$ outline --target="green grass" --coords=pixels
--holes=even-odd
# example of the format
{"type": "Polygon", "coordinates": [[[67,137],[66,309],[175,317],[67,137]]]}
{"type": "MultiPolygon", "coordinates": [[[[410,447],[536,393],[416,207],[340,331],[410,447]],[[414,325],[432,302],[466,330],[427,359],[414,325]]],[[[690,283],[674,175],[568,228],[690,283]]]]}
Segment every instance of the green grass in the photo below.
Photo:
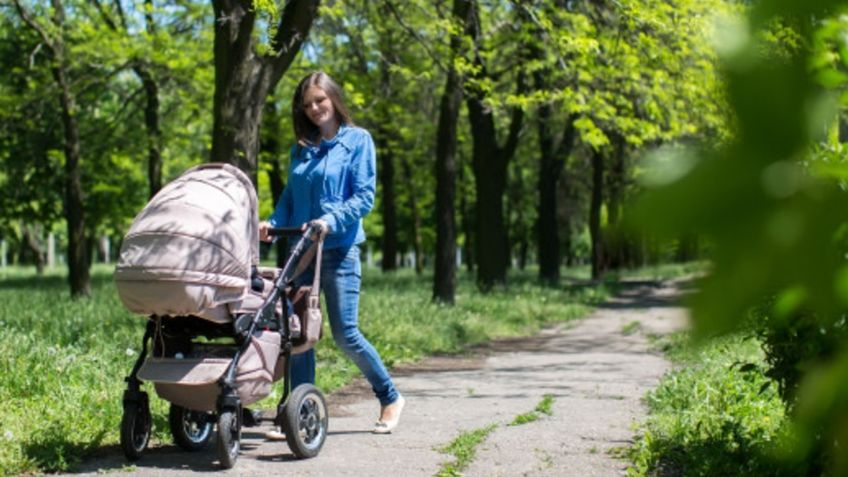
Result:
{"type": "Polygon", "coordinates": [[[489,434],[497,428],[496,423],[482,428],[461,433],[457,438],[447,445],[439,449],[442,453],[453,455],[455,460],[445,463],[437,473],[437,477],[450,477],[461,476],[464,469],[473,461],[476,454],[477,446],[483,442],[489,434]]]}
{"type": "MultiPolygon", "coordinates": [[[[96,449],[118,443],[123,383],[139,351],[146,319],[126,312],[117,297],[109,265],[92,268],[92,299],[70,300],[64,270],[52,270],[38,278],[31,270],[9,267],[0,271],[0,403],[0,475],[68,470],[96,449]]],[[[477,294],[471,277],[460,273],[455,307],[442,306],[431,303],[431,275],[417,277],[408,269],[388,274],[367,268],[364,272],[360,312],[361,328],[389,366],[414,361],[435,353],[459,353],[471,345],[502,337],[530,335],[552,322],[569,320],[582,316],[610,294],[605,286],[567,285],[554,288],[537,285],[533,272],[511,274],[510,288],[485,295],[477,294]]],[[[318,346],[318,387],[329,393],[360,373],[336,348],[328,332],[318,346]]],[[[167,426],[167,403],[153,397],[154,443],[171,442],[167,426]]],[[[266,403],[270,407],[279,395],[272,395],[266,403]]]]}
{"type": "Polygon", "coordinates": [[[704,261],[694,261],[696,262],[676,263],[669,263],[650,266],[632,270],[625,270],[608,274],[606,278],[621,279],[645,279],[660,280],[703,275],[709,269],[709,263],[704,261]]]}
{"type": "Polygon", "coordinates": [[[638,332],[641,330],[642,326],[640,322],[635,320],[624,325],[621,330],[622,334],[629,336],[638,332]]]}
{"type": "Polygon", "coordinates": [[[533,411],[516,416],[509,426],[515,426],[533,422],[539,419],[542,414],[550,416],[552,413],[552,406],[555,398],[550,394],[546,394],[533,411]]]}
{"type": "Polygon", "coordinates": [[[786,439],[784,408],[772,386],[766,386],[767,380],[763,375],[763,355],[756,341],[733,336],[720,339],[697,347],[691,344],[683,332],[655,340],[655,346],[666,351],[676,366],[646,398],[650,414],[640,429],[635,444],[626,452],[632,464],[628,471],[631,476],[664,475],[706,476],[727,475],[790,475],[774,458],[775,446],[786,439]]]}

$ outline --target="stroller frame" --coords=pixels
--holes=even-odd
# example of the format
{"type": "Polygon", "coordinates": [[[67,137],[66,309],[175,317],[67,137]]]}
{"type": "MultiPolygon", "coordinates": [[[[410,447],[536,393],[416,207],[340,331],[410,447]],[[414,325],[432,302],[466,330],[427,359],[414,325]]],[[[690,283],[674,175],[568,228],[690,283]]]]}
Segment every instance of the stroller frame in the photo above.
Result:
{"type": "MultiPolygon", "coordinates": [[[[285,432],[288,445],[297,458],[307,458],[317,456],[326,437],[327,421],[327,410],[323,395],[312,384],[302,384],[292,391],[290,383],[293,341],[288,319],[293,309],[285,291],[298,273],[299,265],[311,246],[320,247],[320,242],[310,246],[310,237],[319,232],[315,227],[305,225],[298,228],[269,228],[270,236],[300,237],[291,250],[267,297],[256,311],[235,316],[231,324],[196,326],[190,322],[182,321],[182,330],[188,330],[184,337],[191,339],[199,337],[233,337],[236,342],[234,355],[217,384],[220,388],[214,413],[186,409],[172,403],[169,418],[172,434],[177,444],[185,450],[194,451],[205,448],[211,436],[211,425],[217,421],[217,448],[221,466],[229,469],[235,464],[240,448],[241,427],[257,424],[259,420],[272,421],[285,432]],[[280,353],[285,363],[283,374],[283,394],[276,407],[276,417],[272,419],[261,419],[243,411],[242,403],[236,388],[237,365],[251,343],[251,338],[259,330],[280,332],[280,353]],[[286,300],[282,315],[275,317],[275,308],[280,299],[286,300]],[[231,325],[232,333],[226,332],[231,325]]],[[[132,461],[140,458],[148,443],[151,432],[151,421],[148,393],[142,390],[143,381],[138,375],[149,354],[149,344],[161,329],[163,321],[171,317],[151,315],[148,320],[142,340],[142,350],[130,373],[125,379],[127,387],[123,395],[124,413],[121,426],[121,445],[126,457],[132,461]]],[[[254,269],[254,279],[258,279],[254,269]]]]}

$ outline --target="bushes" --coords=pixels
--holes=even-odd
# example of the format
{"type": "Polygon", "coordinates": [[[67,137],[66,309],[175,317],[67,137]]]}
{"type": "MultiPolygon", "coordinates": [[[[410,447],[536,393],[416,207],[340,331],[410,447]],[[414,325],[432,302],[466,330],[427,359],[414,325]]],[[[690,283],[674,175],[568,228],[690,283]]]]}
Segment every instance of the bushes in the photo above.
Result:
{"type": "Polygon", "coordinates": [[[764,386],[768,381],[763,374],[764,358],[755,341],[735,337],[725,338],[709,344],[698,350],[691,350],[685,341],[676,336],[671,341],[674,347],[669,352],[683,366],[666,375],[655,390],[649,393],[646,398],[650,413],[629,453],[632,465],[628,472],[630,476],[661,475],[712,476],[719,475],[781,475],[781,466],[772,457],[771,450],[783,433],[784,410],[775,390],[764,386]]]}

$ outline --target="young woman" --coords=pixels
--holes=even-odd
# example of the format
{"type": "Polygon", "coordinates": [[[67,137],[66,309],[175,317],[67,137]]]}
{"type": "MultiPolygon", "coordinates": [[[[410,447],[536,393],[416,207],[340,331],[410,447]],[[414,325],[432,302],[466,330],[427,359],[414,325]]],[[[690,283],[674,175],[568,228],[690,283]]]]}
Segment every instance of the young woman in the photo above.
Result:
{"type": "MultiPolygon", "coordinates": [[[[358,325],[358,311],[361,271],[359,244],[366,240],[361,219],[372,209],[376,188],[376,163],[374,142],[367,131],[354,125],[337,84],[324,72],[315,72],[302,79],[295,91],[292,103],[293,126],[297,142],[292,148],[288,182],[269,221],[260,223],[260,239],[268,241],[267,228],[272,227],[296,227],[306,223],[317,225],[326,236],[321,267],[321,287],[324,291],[328,316],[334,341],[359,368],[371,385],[381,405],[380,416],[373,429],[374,433],[389,433],[397,426],[405,401],[395,387],[377,351],[360,332],[358,325]]],[[[315,381],[315,352],[311,350],[292,357],[292,389],[302,383],[315,381]]]]}

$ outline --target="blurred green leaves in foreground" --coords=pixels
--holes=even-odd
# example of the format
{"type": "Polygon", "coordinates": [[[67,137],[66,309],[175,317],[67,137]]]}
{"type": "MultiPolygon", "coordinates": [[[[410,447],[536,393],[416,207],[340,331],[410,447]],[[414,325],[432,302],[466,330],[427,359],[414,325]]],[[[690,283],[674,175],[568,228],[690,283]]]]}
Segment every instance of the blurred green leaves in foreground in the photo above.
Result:
{"type": "MultiPolygon", "coordinates": [[[[843,326],[848,305],[848,262],[846,258],[848,151],[839,140],[839,127],[846,128],[840,113],[848,103],[848,26],[846,2],[820,0],[803,2],[770,0],[756,3],[743,18],[730,21],[718,32],[728,100],[733,109],[729,122],[734,139],[697,150],[673,150],[656,159],[665,168],[646,175],[646,185],[652,186],[641,202],[639,221],[649,229],[673,235],[695,232],[710,238],[713,248],[713,267],[691,302],[697,332],[701,338],[726,333],[749,322],[750,311],[768,301],[768,320],[761,320],[761,326],[791,330],[795,319],[814,317],[822,335],[843,326]]],[[[800,357],[792,365],[802,372],[799,385],[786,404],[794,416],[802,443],[797,458],[817,460],[816,453],[838,476],[848,473],[845,447],[848,443],[848,347],[843,340],[836,354],[800,357]]],[[[792,334],[772,333],[792,341],[792,334]]]]}

